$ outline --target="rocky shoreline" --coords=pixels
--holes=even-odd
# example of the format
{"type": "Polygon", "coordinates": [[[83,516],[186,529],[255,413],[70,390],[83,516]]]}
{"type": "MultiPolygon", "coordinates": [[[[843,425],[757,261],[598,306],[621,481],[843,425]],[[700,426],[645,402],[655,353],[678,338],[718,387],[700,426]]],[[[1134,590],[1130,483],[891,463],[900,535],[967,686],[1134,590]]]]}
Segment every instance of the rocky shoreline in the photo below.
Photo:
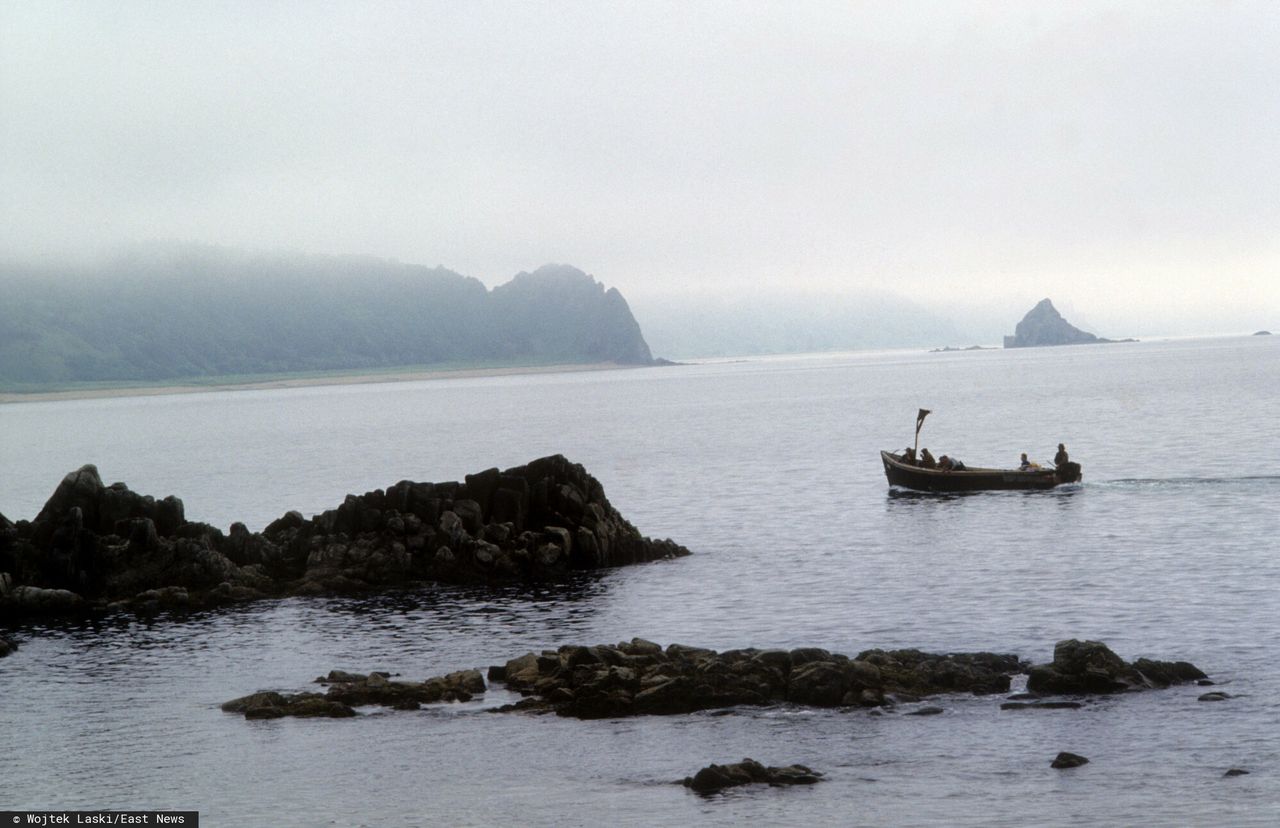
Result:
{"type": "Polygon", "coordinates": [[[87,465],[67,475],[34,520],[13,522],[0,515],[0,617],[79,613],[115,609],[204,608],[234,602],[293,595],[351,594],[432,583],[479,584],[555,579],[567,573],[674,558],[690,553],[675,541],[647,539],[610,504],[600,483],[581,466],[555,454],[503,471],[493,468],[466,477],[462,482],[427,483],[404,480],[362,495],[348,495],[340,506],[309,519],[292,510],[257,533],[236,522],[227,532],[186,518],[182,501],[173,495],[160,499],[132,492],[123,482],[105,486],[95,466],[87,465]]]}
{"type": "MultiPolygon", "coordinates": [[[[932,654],[915,650],[867,650],[853,658],[819,648],[784,650],[735,649],[722,652],[678,644],[663,646],[635,637],[617,645],[569,646],[519,656],[487,670],[489,681],[526,696],[519,703],[493,708],[494,712],[552,713],[579,719],[618,718],[639,715],[672,715],[738,707],[786,704],[804,707],[888,710],[935,696],[960,694],[989,695],[1009,693],[1013,675],[1028,675],[1028,691],[1010,698],[1000,709],[1070,709],[1082,707],[1080,702],[1037,701],[1047,696],[1094,696],[1158,689],[1185,683],[1212,684],[1201,670],[1185,661],[1123,660],[1101,642],[1070,639],[1056,643],[1053,661],[1035,666],[1013,654],[979,653],[932,654]]],[[[393,681],[387,673],[354,674],[336,670],[316,681],[328,685],[328,692],[288,695],[268,690],[226,702],[221,709],[254,718],[293,716],[353,717],[357,706],[374,705],[396,709],[417,709],[421,704],[469,700],[485,692],[486,684],[477,668],[417,682],[393,681]]],[[[943,712],[936,708],[920,708],[910,713],[943,712]]]]}

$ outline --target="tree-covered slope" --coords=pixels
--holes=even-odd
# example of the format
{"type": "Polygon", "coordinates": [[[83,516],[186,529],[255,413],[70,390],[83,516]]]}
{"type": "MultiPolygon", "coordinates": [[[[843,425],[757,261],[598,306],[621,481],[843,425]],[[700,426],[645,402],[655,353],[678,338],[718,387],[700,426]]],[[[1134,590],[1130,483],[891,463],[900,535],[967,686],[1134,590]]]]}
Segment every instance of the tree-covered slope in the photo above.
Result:
{"type": "Polygon", "coordinates": [[[134,254],[94,268],[0,267],[0,388],[86,382],[159,381],[192,377],[332,370],[361,370],[446,363],[541,362],[610,362],[647,364],[652,357],[622,295],[572,267],[550,265],[489,292],[478,280],[449,271],[375,259],[245,254],[213,248],[134,254]]]}

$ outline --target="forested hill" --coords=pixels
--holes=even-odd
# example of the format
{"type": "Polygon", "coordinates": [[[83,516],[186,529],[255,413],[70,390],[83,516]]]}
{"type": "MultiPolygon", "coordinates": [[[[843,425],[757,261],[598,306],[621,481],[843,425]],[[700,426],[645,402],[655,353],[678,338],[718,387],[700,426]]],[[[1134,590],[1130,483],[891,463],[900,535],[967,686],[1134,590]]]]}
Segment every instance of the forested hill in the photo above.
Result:
{"type": "Polygon", "coordinates": [[[489,291],[477,280],[449,271],[376,259],[251,254],[205,248],[136,254],[91,269],[0,266],[0,389],[88,382],[148,382],[203,377],[336,370],[369,370],[439,364],[591,363],[650,364],[652,355],[623,296],[573,267],[550,264],[489,291]]]}

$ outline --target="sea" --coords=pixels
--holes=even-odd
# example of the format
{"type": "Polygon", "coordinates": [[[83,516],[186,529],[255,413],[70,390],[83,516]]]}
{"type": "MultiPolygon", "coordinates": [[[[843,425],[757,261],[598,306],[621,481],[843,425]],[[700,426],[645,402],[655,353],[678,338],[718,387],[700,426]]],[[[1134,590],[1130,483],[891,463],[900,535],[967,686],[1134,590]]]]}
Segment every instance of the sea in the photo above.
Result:
{"type": "Polygon", "coordinates": [[[693,551],[688,558],[576,575],[562,583],[488,588],[441,586],[359,598],[291,598],[194,613],[11,623],[2,631],[21,645],[0,666],[0,809],[198,809],[202,826],[660,825],[1073,826],[1085,825],[1258,826],[1280,824],[1280,337],[1222,337],[1018,350],[861,352],[705,362],[668,367],[17,403],[0,406],[0,511],[13,520],[33,518],[65,474],[89,462],[139,493],[182,498],[188,519],[259,530],[289,509],[312,515],[397,480],[443,481],[560,452],[598,477],[612,503],[646,535],[673,538],[693,551]],[[422,679],[567,644],[615,643],[636,638],[725,649],[819,647],[851,655],[870,648],[1009,652],[1043,664],[1059,639],[1099,639],[1121,656],[1192,661],[1216,683],[1089,699],[1076,710],[1001,710],[1002,696],[944,696],[883,711],[766,707],[687,715],[588,721],[492,710],[517,698],[497,685],[477,699],[409,712],[368,709],[355,719],[249,721],[219,709],[221,702],[259,690],[304,691],[331,668],[422,679]],[[1048,463],[1060,441],[1083,467],[1083,482],[1042,492],[917,495],[889,488],[877,453],[913,444],[917,410],[928,409],[919,444],[972,465],[1014,466],[1022,452],[1048,463]],[[703,797],[678,783],[704,766],[749,758],[771,765],[804,764],[825,775],[819,785],[785,788],[751,786],[703,797]],[[1090,764],[1064,771],[1049,767],[1060,750],[1087,756],[1090,764]],[[906,715],[924,704],[943,708],[940,715],[906,715]]]}

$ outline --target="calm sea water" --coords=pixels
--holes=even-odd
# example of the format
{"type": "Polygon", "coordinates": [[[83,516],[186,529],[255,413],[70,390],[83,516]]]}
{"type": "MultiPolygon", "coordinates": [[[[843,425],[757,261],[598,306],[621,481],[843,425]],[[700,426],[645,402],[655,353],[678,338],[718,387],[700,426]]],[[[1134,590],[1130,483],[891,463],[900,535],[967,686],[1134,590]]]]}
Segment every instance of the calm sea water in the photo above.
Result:
{"type": "Polygon", "coordinates": [[[401,479],[442,480],[559,451],[585,465],[644,534],[674,537],[696,553],[683,560],[593,574],[559,586],[499,590],[441,589],[361,600],[295,599],[185,616],[16,627],[22,649],[0,662],[0,808],[199,808],[205,825],[650,824],[1081,825],[1270,825],[1280,820],[1280,416],[1280,336],[947,354],[880,352],[573,374],[0,405],[0,511],[13,519],[33,517],[64,474],[87,462],[142,493],[182,496],[190,519],[260,528],[290,508],[312,514],[401,479]],[[218,710],[220,702],[259,689],[298,690],[329,669],[385,669],[415,678],[500,662],[531,649],[635,637],[724,648],[819,646],[850,654],[872,647],[1007,651],[1044,662],[1062,637],[1103,639],[1124,657],[1186,658],[1208,672],[1233,699],[1202,704],[1196,686],[1093,701],[1077,711],[1001,713],[998,698],[943,697],[943,716],[776,709],[590,722],[484,712],[512,698],[498,690],[473,703],[339,720],[250,722],[218,710]],[[887,490],[876,451],[909,444],[917,407],[932,408],[921,443],[979,465],[1013,464],[1022,450],[1047,461],[1061,440],[1084,467],[1084,484],[1045,493],[995,493],[953,498],[898,496],[887,490]],[[770,764],[803,763],[827,773],[826,783],[803,789],[752,789],[704,799],[672,783],[705,765],[749,756],[770,764]],[[1065,773],[1048,768],[1060,749],[1088,755],[1091,764],[1065,773]]]}

